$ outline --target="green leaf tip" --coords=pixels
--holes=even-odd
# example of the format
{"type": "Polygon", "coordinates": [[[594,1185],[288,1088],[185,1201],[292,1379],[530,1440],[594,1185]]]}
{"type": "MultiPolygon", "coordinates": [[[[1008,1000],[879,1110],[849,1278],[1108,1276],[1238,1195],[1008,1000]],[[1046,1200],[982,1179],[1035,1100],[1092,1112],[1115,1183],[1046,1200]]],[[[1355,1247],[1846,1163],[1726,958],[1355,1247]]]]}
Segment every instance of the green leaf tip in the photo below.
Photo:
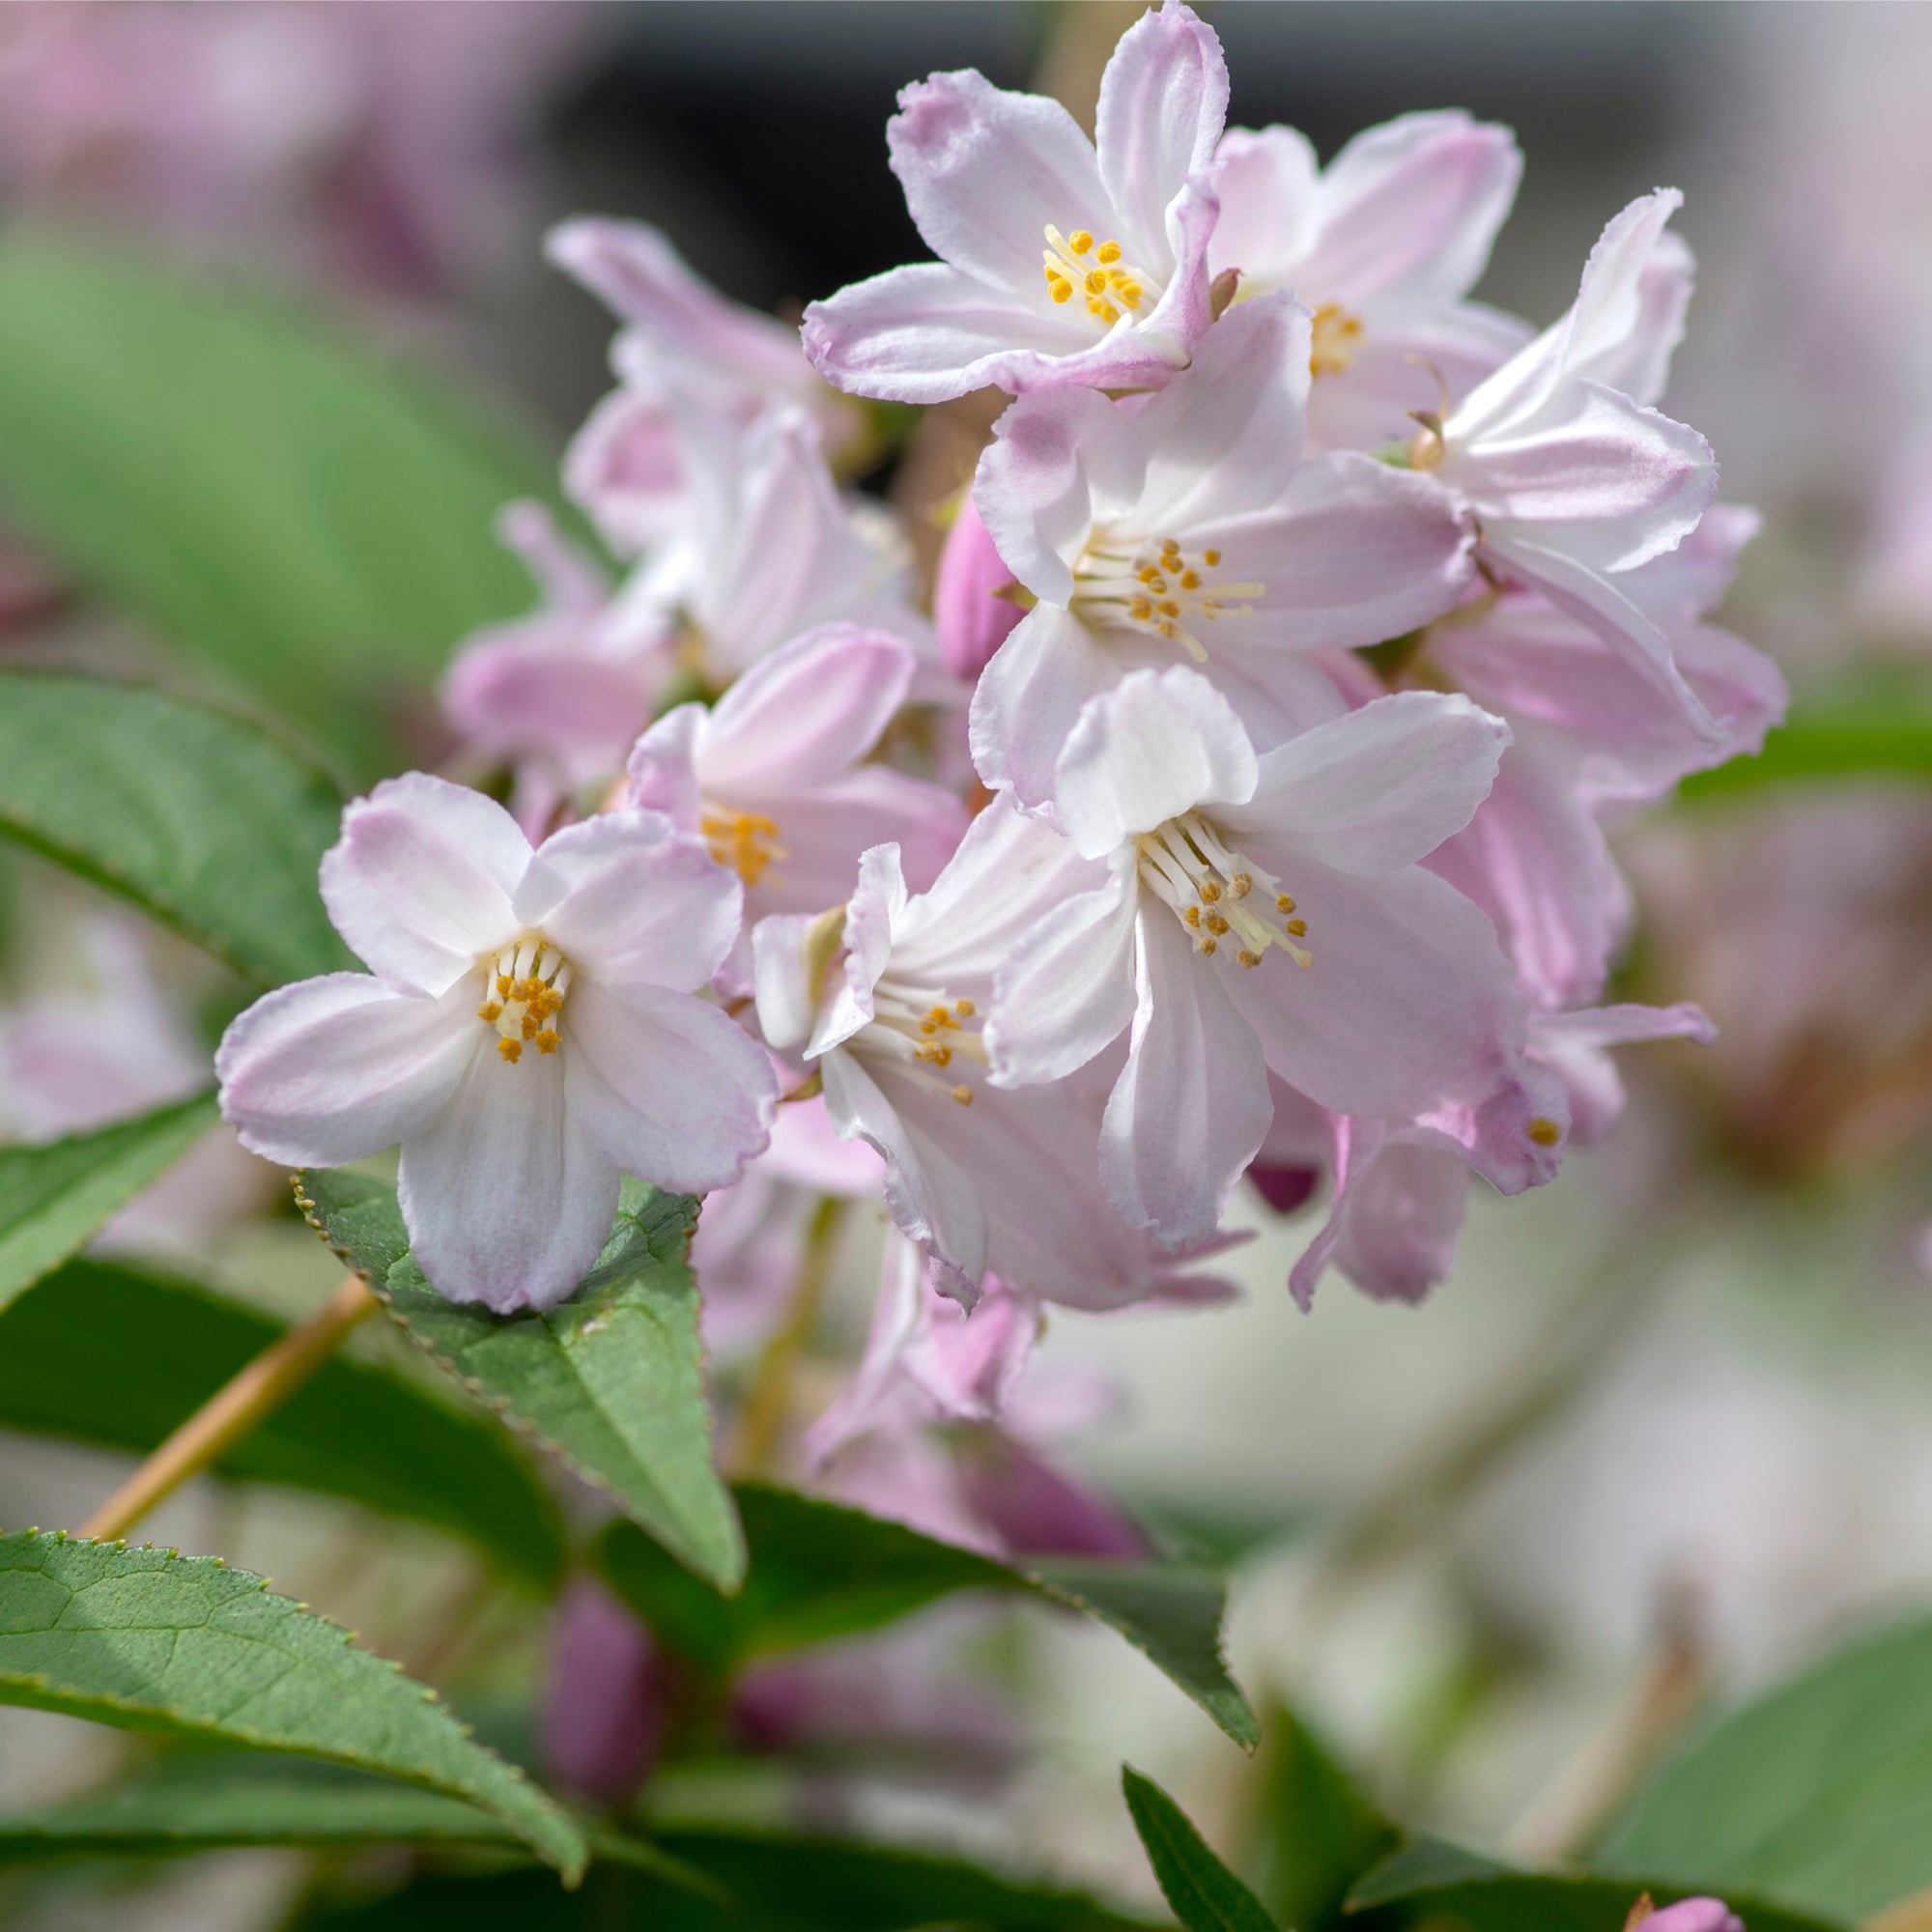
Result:
{"type": "Polygon", "coordinates": [[[1122,1796],[1164,1897],[1186,1932],[1282,1932],[1254,1891],[1218,1858],[1174,1801],[1157,1785],[1130,1766],[1122,1765],[1122,1796]]]}

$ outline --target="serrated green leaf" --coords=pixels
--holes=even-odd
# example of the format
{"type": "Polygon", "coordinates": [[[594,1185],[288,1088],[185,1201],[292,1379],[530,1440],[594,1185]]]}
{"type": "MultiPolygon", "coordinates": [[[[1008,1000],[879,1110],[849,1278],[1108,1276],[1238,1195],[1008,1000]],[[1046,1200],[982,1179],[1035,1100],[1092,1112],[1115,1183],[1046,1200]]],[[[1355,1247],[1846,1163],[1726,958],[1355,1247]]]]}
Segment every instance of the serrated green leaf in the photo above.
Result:
{"type": "MultiPolygon", "coordinates": [[[[504,1433],[487,1418],[438,1399],[433,1388],[338,1355],[230,1449],[214,1468],[221,1475],[276,1483],[338,1497],[442,1528],[466,1539],[539,1588],[554,1585],[565,1561],[563,1536],[555,1502],[504,1433]]],[[[0,1315],[0,1425],[142,1453],[156,1446],[239,1371],[287,1331],[275,1319],[188,1283],[135,1269],[83,1259],[54,1273],[0,1315]]]]}
{"type": "Polygon", "coordinates": [[[218,1118],[214,1094],[205,1093],[131,1120],[48,1143],[0,1148],[0,1307],[81,1248],[109,1218],[186,1152],[218,1118]]]}
{"type": "Polygon", "coordinates": [[[339,833],[342,798],[325,775],[259,727],[213,710],[134,687],[56,673],[0,672],[0,833],[136,904],[262,986],[355,966],[356,962],[331,927],[317,889],[320,859],[339,833]]]}
{"type": "MultiPolygon", "coordinates": [[[[374,1776],[295,1759],[264,1760],[251,1752],[170,1750],[156,1764],[111,1789],[38,1812],[0,1815],[0,1865],[80,1858],[185,1856],[224,1848],[280,1846],[343,1850],[371,1844],[523,1850],[525,1840],[500,1821],[466,1803],[374,1776]]],[[[670,1858],[645,1838],[592,1823],[583,1827],[597,1859],[653,1874],[707,1899],[721,1898],[716,1880],[670,1858]]]]}
{"type": "Polygon", "coordinates": [[[256,695],[358,781],[395,767],[385,701],[433,673],[468,630],[529,607],[530,585],[493,539],[494,518],[511,498],[554,497],[550,462],[479,419],[474,400],[263,297],[126,257],[15,235],[0,246],[0,496],[42,549],[75,577],[143,617],[227,680],[256,695]]]}
{"type": "Polygon", "coordinates": [[[1167,1902],[1187,1932],[1279,1932],[1276,1922],[1251,1889],[1218,1858],[1174,1801],[1159,1787],[1133,1769],[1122,1766],[1123,1794],[1137,1833],[1167,1902]]]}
{"type": "Polygon", "coordinates": [[[744,1545],[735,1509],[713,1462],[711,1415],[704,1393],[697,1288],[686,1258],[697,1205],[689,1197],[663,1195],[627,1180],[616,1226],[598,1265],[567,1301],[549,1311],[501,1317],[446,1302],[432,1289],[408,1253],[407,1236],[393,1190],[358,1177],[317,1170],[300,1176],[300,1197],[310,1219],[345,1263],[363,1274],[392,1315],[440,1367],[599,1489],[683,1563],[723,1589],[735,1589],[744,1576],[744,1545]]]}
{"type": "MultiPolygon", "coordinates": [[[[1702,1889],[1591,1877],[1555,1877],[1514,1872],[1480,1856],[1433,1839],[1417,1837],[1366,1876],[1350,1896],[1348,1906],[1357,1932],[1391,1932],[1414,1926],[1417,1932],[1622,1932],[1632,1908],[1646,1892],[1659,1909],[1701,1892],[1702,1889]]],[[[1837,1921],[1799,1915],[1734,1891],[1726,1899],[1751,1932],[1847,1932],[1837,1921]]]]}
{"type": "Polygon", "coordinates": [[[1333,1932],[1352,1886],[1395,1847],[1399,1832],[1355,1786],[1327,1748],[1293,1710],[1278,1705],[1265,1724],[1264,1841],[1258,1890],[1278,1921],[1301,1932],[1333,1932]]]}
{"type": "Polygon", "coordinates": [[[1839,1652],[1733,1714],[1719,1718],[1666,1762],[1609,1829],[1590,1863],[1612,1872],[1645,1870],[1683,1884],[1753,1890],[1797,1908],[1857,1919],[1932,1884],[1932,1621],[1920,1621],[1839,1652]]]}
{"type": "Polygon", "coordinates": [[[721,1676],[754,1659],[880,1628],[958,1590],[989,1589],[1029,1595],[1092,1615],[1125,1635],[1237,1742],[1251,1746],[1257,1737],[1253,1716],[1219,1654],[1225,1588],[1212,1573],[1174,1566],[1052,1561],[1011,1567],[860,1511],[762,1485],[740,1485],[736,1494],[752,1556],[744,1586],[734,1599],[723,1600],[624,1525],[613,1525],[598,1545],[597,1558],[611,1584],[668,1644],[705,1671],[721,1676]]]}
{"type": "Polygon", "coordinates": [[[579,1827],[520,1772],[472,1741],[432,1692],[379,1657],[355,1648],[345,1632],[267,1587],[265,1578],[213,1560],[28,1531],[0,1536],[0,1702],[49,1710],[128,1728],[293,1753],[369,1771],[468,1802],[498,1818],[572,1882],[581,1874],[589,1854],[579,1827]]]}
{"type": "Polygon", "coordinates": [[[904,1932],[911,1927],[983,1928],[983,1932],[1153,1932],[1153,1928],[1085,1895],[1048,1887],[1036,1888],[958,1860],[831,1839],[727,1830],[672,1831],[653,1839],[656,1849],[711,1877],[734,1902],[711,1902],[644,1875],[595,1869],[581,1891],[565,1900],[536,1873],[425,1878],[377,1902],[312,1903],[296,1922],[302,1932],[476,1932],[479,1927],[542,1927],[544,1932],[904,1932]]]}

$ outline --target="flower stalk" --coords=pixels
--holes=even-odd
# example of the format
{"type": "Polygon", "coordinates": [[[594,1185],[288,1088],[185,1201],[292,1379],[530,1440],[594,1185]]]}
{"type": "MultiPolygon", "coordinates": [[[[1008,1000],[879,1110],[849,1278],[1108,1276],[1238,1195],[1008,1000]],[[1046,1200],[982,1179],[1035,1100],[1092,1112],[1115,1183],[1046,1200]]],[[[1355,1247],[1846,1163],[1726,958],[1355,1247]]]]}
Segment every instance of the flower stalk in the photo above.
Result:
{"type": "Polygon", "coordinates": [[[291,1397],[328,1360],[353,1329],[379,1305],[362,1278],[352,1275],[313,1316],[249,1363],[158,1446],[110,1498],[82,1526],[78,1534],[100,1542],[119,1539],[184,1483],[212,1464],[291,1397]]]}

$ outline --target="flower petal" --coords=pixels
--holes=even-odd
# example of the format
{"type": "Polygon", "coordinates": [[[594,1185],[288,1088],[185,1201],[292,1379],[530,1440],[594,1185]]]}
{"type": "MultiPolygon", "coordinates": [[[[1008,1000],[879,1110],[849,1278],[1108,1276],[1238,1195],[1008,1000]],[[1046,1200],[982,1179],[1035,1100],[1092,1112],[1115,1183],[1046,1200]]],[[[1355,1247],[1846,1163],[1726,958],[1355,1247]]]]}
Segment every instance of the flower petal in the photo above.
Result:
{"type": "Polygon", "coordinates": [[[1229,128],[1218,145],[1210,178],[1221,206],[1208,259],[1215,272],[1236,268],[1249,287],[1298,293],[1296,274],[1318,236],[1317,199],[1318,162],[1312,144],[1299,131],[1280,125],[1262,129],[1229,128]]]}
{"type": "Polygon", "coordinates": [[[825,380],[851,394],[917,404],[943,402],[985,386],[1019,388],[1022,377],[1093,346],[1094,334],[1065,313],[1037,314],[1026,298],[943,263],[919,263],[888,270],[807,306],[801,335],[811,364],[825,380]]]}
{"type": "Polygon", "coordinates": [[[1255,1033],[1227,996],[1225,975],[1198,957],[1179,925],[1158,907],[1136,922],[1137,996],[1128,1059],[1107,1104],[1099,1150],[1101,1180],[1117,1210],[1174,1249],[1211,1238],[1233,1192],[1262,1144],[1273,1115],[1265,1072],[1255,1033]]]}
{"type": "Polygon", "coordinates": [[[1039,922],[1018,941],[995,976],[994,1005],[982,1032],[995,1079],[1003,1085],[1027,1085],[1057,1080],[1088,1062],[1129,1027],[1134,1017],[1134,923],[1140,889],[1129,865],[1116,867],[1103,886],[1071,898],[1039,922]]]}
{"type": "Polygon", "coordinates": [[[781,799],[731,799],[729,803],[762,810],[775,819],[785,853],[748,893],[748,919],[775,912],[819,912],[850,896],[861,854],[875,845],[897,844],[906,884],[916,893],[929,888],[956,849],[970,822],[966,809],[952,792],[882,766],[865,764],[827,783],[781,799]]]}
{"type": "Polygon", "coordinates": [[[1065,232],[1101,226],[1110,207],[1091,143],[1059,100],[998,89],[973,69],[936,73],[900,91],[900,110],[887,125],[892,168],[904,185],[908,209],[924,241],[942,260],[992,285],[1023,293],[1045,314],[1052,311],[1041,270],[1046,225],[1057,224],[1065,232]]]}
{"type": "Polygon", "coordinates": [[[1249,854],[1275,871],[1308,927],[1303,943],[1314,958],[1306,970],[1271,952],[1256,970],[1229,972],[1222,962],[1199,961],[1199,969],[1221,972],[1232,997],[1262,1039],[1269,1067],[1319,1104],[1335,1112],[1393,1119],[1492,1091],[1511,1056],[1520,1045],[1525,1014],[1491,923],[1481,910],[1439,879],[1414,867],[1370,879],[1331,870],[1286,849],[1274,852],[1257,840],[1249,854]]]}
{"type": "Polygon", "coordinates": [[[1415,306],[1452,303],[1467,293],[1486,269],[1495,236],[1508,215],[1521,175],[1522,157],[1509,129],[1454,110],[1406,114],[1355,136],[1329,162],[1320,185],[1321,240],[1302,272],[1298,290],[1310,303],[1334,303],[1359,313],[1385,299],[1415,306]]]}
{"type": "Polygon", "coordinates": [[[915,668],[911,649],[895,637],[847,624],[823,625],[795,639],[748,668],[709,712],[698,750],[699,778],[707,794],[726,801],[747,794],[769,798],[832,780],[869,753],[903,700],[915,668]]]}
{"type": "Polygon", "coordinates": [[[1413,691],[1386,696],[1288,741],[1263,757],[1252,799],[1223,814],[1232,829],[1248,822],[1271,828],[1323,865],[1347,872],[1379,873],[1416,863],[1467,824],[1494,782],[1499,761],[1511,739],[1509,726],[1462,696],[1413,691]]]}
{"type": "Polygon", "coordinates": [[[697,751],[709,713],[702,702],[693,701],[672,708],[649,725],[633,747],[625,766],[630,782],[624,800],[632,807],[662,813],[681,832],[696,833],[701,817],[702,795],[696,766],[697,751]]]}
{"type": "Polygon", "coordinates": [[[608,986],[650,985],[687,993],[710,980],[729,951],[741,924],[743,894],[737,875],[714,863],[703,843],[680,834],[661,812],[634,810],[603,814],[555,833],[541,845],[516,896],[519,923],[541,929],[572,961],[577,971],[608,986]]]}
{"type": "Polygon", "coordinates": [[[1057,813],[1077,851],[1090,858],[1101,858],[1136,835],[1144,834],[1197,806],[1246,801],[1255,790],[1259,767],[1247,733],[1228,700],[1198,672],[1180,666],[1164,671],[1137,670],[1082,708],[1057,765],[1054,793],[1057,813]]]}
{"type": "Polygon", "coordinates": [[[1084,705],[1117,687],[1122,668],[1114,653],[1079,617],[1049,603],[1029,611],[986,665],[974,690],[969,716],[970,749],[979,776],[991,789],[1010,791],[1026,807],[1042,806],[1053,797],[1055,767],[1084,705]]]}
{"type": "Polygon", "coordinates": [[[571,990],[564,1050],[569,1106],[586,1135],[620,1168],[671,1192],[700,1193],[737,1181],[747,1161],[765,1149],[777,1101],[777,1082],[765,1050],[720,1009],[680,991],[632,984],[619,995],[593,981],[571,990]]]}
{"type": "Polygon", "coordinates": [[[1206,640],[1211,657],[1216,638],[1299,650],[1352,648],[1402,635],[1451,610],[1472,577],[1471,537],[1460,500],[1425,473],[1398,470],[1355,452],[1339,452],[1302,465],[1273,506],[1259,514],[1205,524],[1190,531],[1190,543],[1224,551],[1223,575],[1236,573],[1263,584],[1244,609],[1226,610],[1206,640]]]}
{"type": "Polygon", "coordinates": [[[1354,1285],[1373,1299],[1419,1302],[1446,1276],[1454,1261],[1470,1178],[1469,1167],[1457,1153],[1440,1145],[1388,1144],[1351,1188],[1333,1259],[1354,1285]]]}
{"type": "Polygon", "coordinates": [[[1065,607],[1075,593],[1074,568],[1097,526],[1122,514],[1137,502],[1145,486],[1150,439],[1140,418],[1091,390],[1068,387],[1023,397],[1000,416],[975,474],[974,501],[999,552],[1019,581],[1044,602],[1065,607]]]}
{"type": "Polygon", "coordinates": [[[593,1266],[611,1232],[619,1197],[619,1170],[595,1145],[566,1102],[564,1056],[528,1056],[512,1065],[493,1052],[475,1053],[452,1097],[437,1116],[404,1139],[397,1187],[413,1255],[433,1287],[452,1303],[479,1302],[498,1314],[552,1307],[569,1295],[593,1266]]]}
{"type": "Polygon", "coordinates": [[[438,996],[520,929],[511,902],[530,860],[529,844],[508,812],[482,793],[423,773],[384,781],[345,810],[341,839],[322,859],[321,892],[336,929],[372,971],[394,983],[438,996]]]}
{"type": "Polygon", "coordinates": [[[1158,270],[1168,263],[1145,260],[1156,244],[1165,252],[1167,210],[1188,179],[1209,168],[1225,124],[1230,80],[1217,35],[1179,0],[1168,0],[1159,10],[1146,12],[1120,40],[1101,76],[1095,121],[1098,173],[1115,210],[1129,232],[1123,238],[1134,260],[1158,270]]]}
{"type": "Polygon", "coordinates": [[[259,1000],[229,1025],[215,1057],[223,1113],[251,1151],[289,1166],[330,1166],[381,1152],[412,1132],[447,1101],[470,1058],[494,1037],[474,1019],[475,986],[458,984],[438,1000],[395,989],[369,976],[341,972],[284,986],[259,1000]]]}

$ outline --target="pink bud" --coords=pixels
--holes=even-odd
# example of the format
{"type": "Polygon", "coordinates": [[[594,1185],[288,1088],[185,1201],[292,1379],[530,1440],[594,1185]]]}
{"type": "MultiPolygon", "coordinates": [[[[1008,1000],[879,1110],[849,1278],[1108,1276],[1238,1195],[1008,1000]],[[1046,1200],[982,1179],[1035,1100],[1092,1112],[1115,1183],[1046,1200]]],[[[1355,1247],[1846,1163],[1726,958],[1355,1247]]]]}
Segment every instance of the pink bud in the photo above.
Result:
{"type": "Polygon", "coordinates": [[[629,1800],[651,1770],[661,1747],[667,1676],[655,1643],[645,1626],[602,1586],[583,1578],[573,1584],[564,1597],[554,1627],[549,1687],[541,1720],[542,1755],[554,1780],[583,1795],[613,1804],[629,1800]]]}
{"type": "Polygon", "coordinates": [[[1024,613],[1018,606],[994,593],[1013,582],[969,495],[962,501],[942,552],[936,579],[934,615],[943,660],[950,670],[962,681],[973,682],[1024,613]]]}
{"type": "Polygon", "coordinates": [[[970,1504],[1012,1555],[1062,1555],[1145,1561],[1152,1552],[1146,1538],[1121,1511],[1095,1492],[1083,1488],[1009,1440],[988,1434],[959,1456],[960,1485],[970,1504]]]}
{"type": "Polygon", "coordinates": [[[1707,1896],[1683,1900],[1666,1908],[1641,1915],[1633,1914],[1632,1924],[1642,1927],[1642,1932],[1747,1932],[1744,1924],[1721,1901],[1707,1896]]]}
{"type": "Polygon", "coordinates": [[[1248,1177],[1270,1208],[1279,1213],[1291,1213],[1305,1204],[1313,1194],[1321,1177],[1320,1169],[1312,1165],[1265,1162],[1258,1159],[1247,1170],[1248,1177]]]}

